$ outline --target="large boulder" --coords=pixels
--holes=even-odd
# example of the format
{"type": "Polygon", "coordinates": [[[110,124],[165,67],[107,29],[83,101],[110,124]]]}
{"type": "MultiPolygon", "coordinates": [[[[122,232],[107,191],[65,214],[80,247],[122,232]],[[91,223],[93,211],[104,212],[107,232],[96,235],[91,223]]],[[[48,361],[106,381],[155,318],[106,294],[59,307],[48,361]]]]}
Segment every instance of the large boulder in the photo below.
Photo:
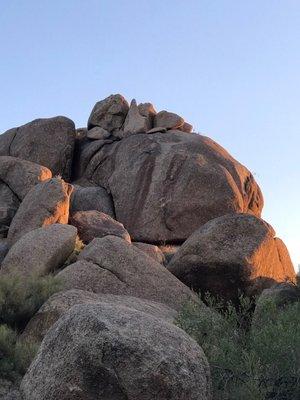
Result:
{"type": "Polygon", "coordinates": [[[210,221],[195,232],[180,248],[174,255],[166,268],[183,282],[197,291],[205,292],[209,291],[226,299],[237,299],[239,290],[243,291],[250,295],[258,294],[263,289],[272,285],[276,282],[285,281],[286,279],[295,280],[295,272],[289,256],[282,260],[279,254],[277,243],[277,239],[274,239],[275,233],[272,227],[261,219],[249,214],[229,214],[210,221]]]}
{"type": "Polygon", "coordinates": [[[88,211],[81,211],[77,212],[71,216],[70,220],[70,224],[77,228],[80,239],[86,244],[90,243],[94,238],[100,238],[108,235],[112,235],[117,236],[131,243],[131,239],[129,234],[126,230],[123,225],[106,214],[95,210],[88,211]]]}
{"type": "Polygon", "coordinates": [[[104,238],[100,238],[95,239],[88,245],[83,250],[78,257],[78,261],[70,265],[61,271],[58,276],[64,283],[65,289],[78,289],[90,291],[97,293],[123,295],[132,296],[162,303],[177,310],[181,308],[182,304],[189,300],[193,300],[197,297],[182,283],[164,267],[131,244],[121,238],[114,236],[105,236],[104,238]]]}
{"type": "Polygon", "coordinates": [[[6,239],[0,238],[0,267],[9,250],[9,245],[8,247],[7,241],[6,239]]]}
{"type": "Polygon", "coordinates": [[[44,275],[53,271],[62,266],[65,261],[74,249],[77,233],[76,228],[70,225],[54,224],[31,231],[24,235],[11,247],[3,261],[1,267],[1,274],[14,273],[25,276],[36,275],[44,275]]]}
{"type": "Polygon", "coordinates": [[[99,400],[154,400],[211,400],[209,365],[202,350],[195,341],[179,328],[163,320],[125,305],[102,303],[76,305],[57,321],[46,336],[35,359],[29,368],[21,384],[21,392],[25,400],[99,400]]]}
{"type": "Polygon", "coordinates": [[[86,211],[95,210],[106,214],[113,218],[115,217],[112,200],[105,188],[99,187],[83,187],[75,185],[71,196],[70,203],[70,213],[71,215],[79,211],[86,211]]]}
{"type": "Polygon", "coordinates": [[[10,245],[14,244],[17,241],[25,234],[37,228],[56,223],[68,224],[69,214],[69,201],[72,190],[72,186],[66,183],[61,178],[53,178],[37,184],[25,197],[11,223],[8,234],[8,240],[10,245]]]}
{"type": "Polygon", "coordinates": [[[52,177],[51,171],[47,168],[32,162],[13,157],[7,156],[0,156],[0,185],[5,184],[10,188],[20,201],[22,201],[26,195],[35,185],[52,177]]]}
{"type": "Polygon", "coordinates": [[[117,220],[125,226],[134,241],[154,243],[179,243],[184,241],[197,229],[211,219],[232,212],[249,212],[259,216],[263,205],[262,194],[251,173],[228,154],[223,148],[207,137],[172,130],[165,133],[143,134],[133,135],[116,142],[108,144],[93,142],[94,147],[84,151],[81,169],[84,173],[84,177],[94,184],[105,187],[112,196],[117,220]]]}
{"type": "Polygon", "coordinates": [[[70,180],[75,137],[75,126],[72,120],[65,117],[59,116],[58,117],[43,119],[37,119],[17,128],[11,129],[0,136],[0,156],[11,156],[34,162],[50,169],[53,175],[60,174],[65,180],[70,180]]]}
{"type": "Polygon", "coordinates": [[[116,94],[117,95],[112,95],[103,100],[96,103],[90,115],[88,122],[88,129],[98,126],[113,134],[117,134],[121,129],[122,127],[129,109],[129,105],[123,96],[116,94]]]}
{"type": "Polygon", "coordinates": [[[98,294],[82,290],[74,289],[64,292],[58,292],[51,296],[42,306],[29,322],[25,328],[21,336],[22,340],[29,341],[36,343],[41,342],[46,334],[53,324],[73,306],[79,304],[92,304],[102,302],[119,306],[125,305],[136,310],[149,314],[155,317],[164,319],[170,322],[174,320],[177,314],[176,311],[160,303],[145,300],[134,297],[126,296],[121,296],[105,294],[98,294]]]}

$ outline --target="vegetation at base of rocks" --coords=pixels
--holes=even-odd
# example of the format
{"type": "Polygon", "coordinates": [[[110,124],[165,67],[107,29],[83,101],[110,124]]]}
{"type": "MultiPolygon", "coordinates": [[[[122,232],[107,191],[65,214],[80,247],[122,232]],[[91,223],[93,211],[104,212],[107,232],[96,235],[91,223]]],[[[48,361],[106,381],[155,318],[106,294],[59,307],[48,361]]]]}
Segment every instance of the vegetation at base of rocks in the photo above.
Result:
{"type": "Polygon", "coordinates": [[[32,343],[19,340],[17,333],[6,325],[0,325],[0,377],[13,381],[19,380],[25,373],[36,353],[38,348],[37,344],[32,343]]]}
{"type": "Polygon", "coordinates": [[[53,275],[49,275],[41,277],[33,275],[27,278],[22,277],[18,275],[2,275],[0,278],[0,324],[4,324],[19,332],[23,329],[29,320],[38,310],[45,301],[53,294],[61,289],[62,285],[59,279],[53,275]]]}
{"type": "Polygon", "coordinates": [[[63,269],[69,265],[75,263],[77,260],[78,256],[84,248],[86,246],[78,236],[76,238],[74,250],[73,251],[63,264],[62,269],[63,269]]]}
{"type": "Polygon", "coordinates": [[[208,313],[203,312],[203,308],[194,303],[187,303],[178,316],[177,324],[196,340],[202,347],[210,364],[213,386],[213,400],[267,400],[271,399],[282,400],[295,400],[300,398],[300,301],[288,304],[283,308],[278,308],[273,299],[268,299],[259,306],[264,308],[259,313],[263,315],[259,325],[251,326],[254,304],[252,299],[241,296],[239,306],[235,307],[230,303],[225,304],[207,294],[205,302],[217,312],[222,313],[222,318],[213,321],[208,313]]]}
{"type": "Polygon", "coordinates": [[[0,278],[0,377],[14,381],[19,379],[26,371],[35,355],[39,345],[19,339],[19,335],[22,331],[30,319],[50,296],[61,289],[61,282],[57,277],[50,275],[41,277],[33,275],[27,278],[22,277],[18,275],[2,275],[0,278]]]}

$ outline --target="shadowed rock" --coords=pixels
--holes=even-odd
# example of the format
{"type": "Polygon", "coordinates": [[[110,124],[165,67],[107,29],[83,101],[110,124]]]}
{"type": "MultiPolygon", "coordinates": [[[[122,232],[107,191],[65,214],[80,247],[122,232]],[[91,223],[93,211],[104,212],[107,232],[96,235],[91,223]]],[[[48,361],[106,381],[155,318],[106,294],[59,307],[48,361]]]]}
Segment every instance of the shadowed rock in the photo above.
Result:
{"type": "Polygon", "coordinates": [[[123,225],[106,214],[102,212],[93,210],[89,211],[85,211],[75,212],[70,219],[70,224],[77,228],[80,239],[86,244],[90,243],[94,238],[101,238],[105,236],[112,235],[117,236],[131,243],[130,235],[126,230],[123,225]]]}
{"type": "Polygon", "coordinates": [[[0,136],[0,156],[11,156],[34,162],[50,169],[53,175],[60,174],[65,180],[70,180],[71,176],[71,169],[75,138],[75,127],[73,121],[65,117],[59,116],[58,117],[43,119],[37,119],[17,128],[11,129],[0,136]]]}
{"type": "Polygon", "coordinates": [[[202,350],[193,339],[177,327],[163,320],[125,305],[102,303],[76,305],[57,321],[47,334],[36,357],[22,381],[21,392],[25,400],[80,400],[84,399],[95,400],[134,400],[138,399],[149,400],[207,400],[211,399],[210,388],[211,387],[209,365],[202,350]]]}
{"type": "Polygon", "coordinates": [[[113,207],[113,203],[111,198],[105,189],[101,187],[81,187],[77,185],[74,185],[74,189],[71,195],[70,204],[70,213],[71,215],[79,211],[86,211],[95,210],[106,214],[113,218],[115,218],[113,207]]]}
{"type": "Polygon", "coordinates": [[[189,300],[197,300],[195,295],[163,266],[152,259],[133,245],[116,236],[107,236],[100,239],[94,239],[80,254],[76,263],[70,265],[60,272],[58,276],[64,283],[65,289],[78,289],[90,291],[97,293],[123,295],[128,295],[162,303],[177,310],[180,309],[183,303],[189,300]]]}
{"type": "Polygon", "coordinates": [[[112,95],[103,100],[96,103],[90,115],[88,122],[88,129],[98,126],[113,134],[118,132],[122,127],[129,109],[129,105],[123,96],[116,94],[117,95],[112,95]]]}
{"type": "Polygon", "coordinates": [[[77,232],[76,228],[69,225],[53,224],[29,232],[21,237],[10,249],[2,263],[1,268],[1,274],[16,273],[23,276],[38,275],[44,275],[53,271],[62,266],[65,261],[74,249],[77,232]]]}
{"type": "Polygon", "coordinates": [[[277,245],[278,241],[274,239],[275,233],[272,227],[263,220],[248,214],[229,214],[210,221],[198,230],[184,243],[173,257],[166,268],[187,285],[195,290],[208,291],[229,300],[237,299],[239,290],[245,291],[249,296],[258,293],[275,282],[283,281],[286,279],[295,280],[295,272],[287,252],[285,258],[280,258],[277,245]]]}

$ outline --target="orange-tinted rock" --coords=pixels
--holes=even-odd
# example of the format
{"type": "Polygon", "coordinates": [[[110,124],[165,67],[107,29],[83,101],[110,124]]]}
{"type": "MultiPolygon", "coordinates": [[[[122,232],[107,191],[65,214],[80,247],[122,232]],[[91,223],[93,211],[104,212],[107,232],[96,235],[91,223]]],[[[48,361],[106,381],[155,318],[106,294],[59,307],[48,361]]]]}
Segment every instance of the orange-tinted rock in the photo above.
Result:
{"type": "Polygon", "coordinates": [[[258,293],[263,289],[272,285],[276,282],[287,280],[295,281],[295,272],[292,267],[289,256],[281,241],[274,237],[275,233],[272,227],[261,219],[249,214],[229,214],[210,221],[194,233],[180,248],[171,260],[168,269],[183,282],[194,289],[203,292],[209,291],[215,295],[234,300],[237,298],[239,289],[250,295],[258,293]],[[280,247],[280,256],[278,249],[278,243],[280,247]]]}
{"type": "Polygon", "coordinates": [[[26,233],[38,228],[56,223],[67,224],[69,216],[69,203],[72,190],[72,186],[68,184],[59,178],[52,178],[37,185],[26,195],[11,223],[8,234],[8,240],[10,245],[13,244],[26,233]]]}

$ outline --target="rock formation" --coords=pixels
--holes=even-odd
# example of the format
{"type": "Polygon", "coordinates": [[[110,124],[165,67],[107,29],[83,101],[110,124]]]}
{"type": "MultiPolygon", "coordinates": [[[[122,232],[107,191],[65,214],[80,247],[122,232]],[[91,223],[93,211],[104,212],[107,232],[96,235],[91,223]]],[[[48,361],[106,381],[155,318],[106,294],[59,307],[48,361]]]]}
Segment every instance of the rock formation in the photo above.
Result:
{"type": "MultiPolygon", "coordinates": [[[[185,303],[198,304],[208,318],[215,318],[215,314],[201,302],[193,291],[209,291],[226,299],[236,301],[239,290],[249,295],[258,294],[275,283],[295,280],[295,273],[286,247],[269,224],[261,219],[263,195],[251,172],[212,139],[194,132],[192,126],[179,115],[166,110],[156,111],[151,103],[138,104],[135,99],[129,104],[123,96],[116,94],[97,102],[90,114],[86,128],[75,129],[74,123],[66,117],[39,119],[9,130],[0,136],[0,275],[17,274],[23,277],[53,273],[61,280],[62,289],[45,303],[28,324],[21,337],[44,342],[21,384],[23,400],[81,400],[86,399],[143,400],[210,400],[210,375],[208,363],[201,348],[171,321],[185,303]]],[[[285,289],[280,285],[280,297],[285,289]]]]}

